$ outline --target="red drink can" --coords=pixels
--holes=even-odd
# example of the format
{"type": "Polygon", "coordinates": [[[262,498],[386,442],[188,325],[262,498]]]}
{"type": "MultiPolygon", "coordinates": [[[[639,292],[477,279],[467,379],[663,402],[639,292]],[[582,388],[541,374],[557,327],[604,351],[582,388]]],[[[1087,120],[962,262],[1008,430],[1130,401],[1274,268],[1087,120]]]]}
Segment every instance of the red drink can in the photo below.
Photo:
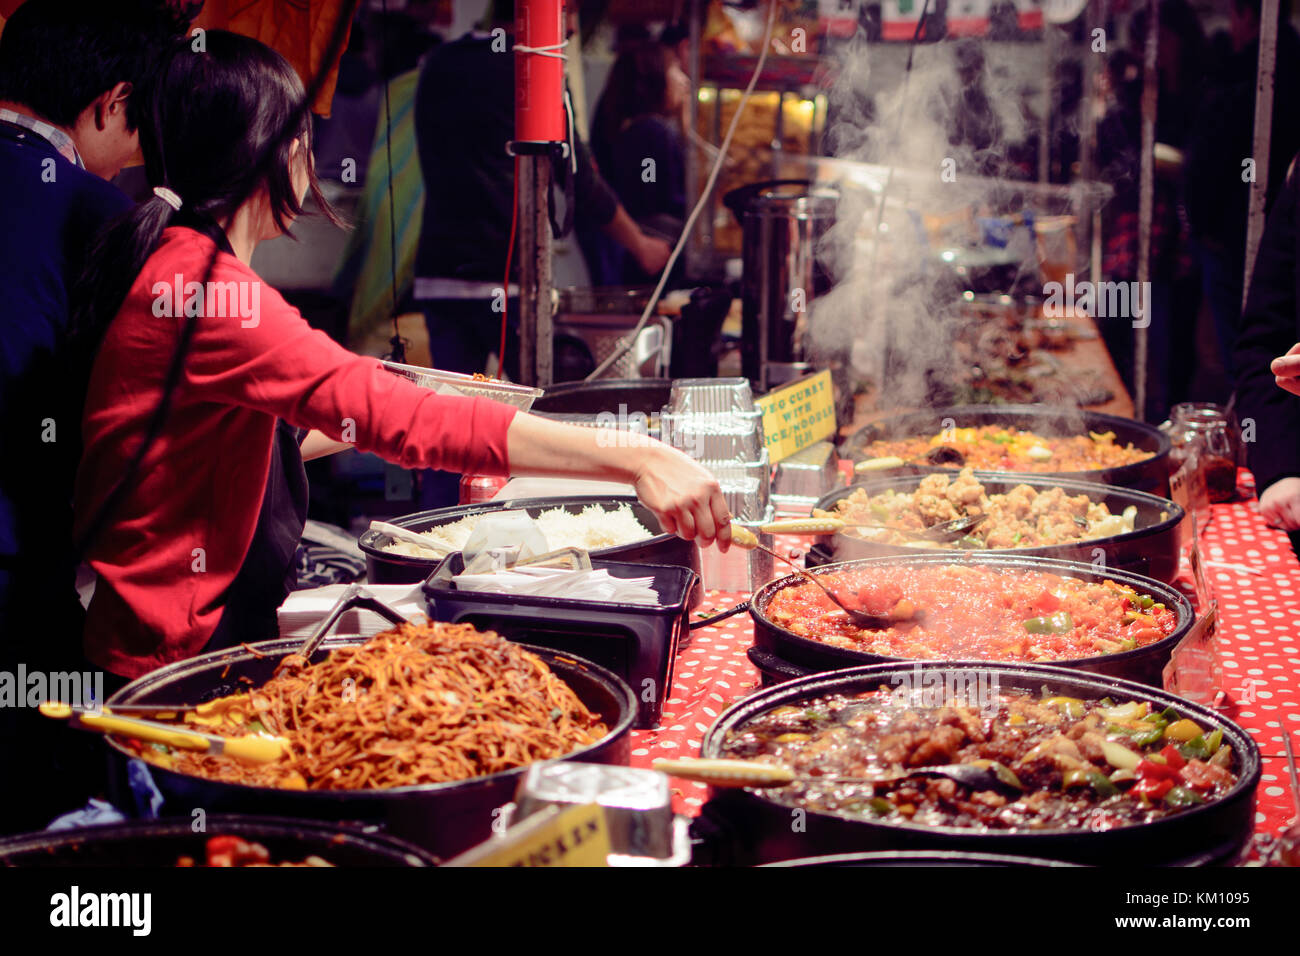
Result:
{"type": "Polygon", "coordinates": [[[505,485],[509,479],[505,476],[471,475],[463,475],[460,482],[459,491],[459,503],[462,505],[479,503],[491,500],[505,485]]]}

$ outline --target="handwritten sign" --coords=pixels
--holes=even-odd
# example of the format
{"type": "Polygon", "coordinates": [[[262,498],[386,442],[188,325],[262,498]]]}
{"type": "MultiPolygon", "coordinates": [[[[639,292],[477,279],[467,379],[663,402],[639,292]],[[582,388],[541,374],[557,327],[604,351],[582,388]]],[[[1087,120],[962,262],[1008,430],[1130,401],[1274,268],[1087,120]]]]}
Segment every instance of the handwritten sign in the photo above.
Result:
{"type": "Polygon", "coordinates": [[[451,866],[494,867],[575,867],[606,866],[611,847],[604,809],[596,804],[586,804],[563,809],[553,806],[531,816],[519,824],[510,828],[503,836],[489,841],[444,864],[451,866]]]}
{"type": "Polygon", "coordinates": [[[755,400],[757,407],[762,411],[765,442],[771,463],[776,463],[815,443],[833,435],[836,428],[834,395],[829,371],[823,371],[794,381],[755,400]]]}

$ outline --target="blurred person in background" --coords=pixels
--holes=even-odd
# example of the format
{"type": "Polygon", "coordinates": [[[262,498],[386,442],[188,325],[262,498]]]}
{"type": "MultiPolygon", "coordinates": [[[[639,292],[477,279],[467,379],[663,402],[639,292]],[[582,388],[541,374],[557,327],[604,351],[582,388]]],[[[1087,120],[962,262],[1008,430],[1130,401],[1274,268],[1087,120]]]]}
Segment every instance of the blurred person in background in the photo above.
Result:
{"type": "MultiPolygon", "coordinates": [[[[1166,418],[1173,404],[1186,400],[1195,363],[1195,327],[1201,299],[1199,275],[1190,242],[1180,165],[1156,163],[1153,202],[1149,270],[1151,295],[1147,304],[1148,342],[1146,409],[1136,409],[1137,418],[1155,422],[1166,418]]],[[[1137,17],[1133,25],[1133,51],[1121,50],[1108,54],[1098,89],[1108,104],[1096,132],[1099,179],[1115,187],[1115,196],[1103,207],[1103,274],[1110,281],[1136,282],[1138,273],[1140,171],[1145,17],[1137,17]]],[[[1206,43],[1197,17],[1184,0],[1169,0],[1160,8],[1156,142],[1181,150],[1185,148],[1206,43]]],[[[1104,318],[1098,325],[1130,394],[1135,390],[1135,337],[1131,316],[1104,318]]]]}
{"type": "MultiPolygon", "coordinates": [[[[153,68],[162,46],[187,25],[191,11],[146,0],[108,4],[98,0],[29,0],[8,19],[0,36],[0,331],[0,670],[12,673],[21,664],[30,672],[83,671],[80,638],[84,616],[76,588],[77,560],[72,538],[72,487],[80,449],[80,418],[89,367],[69,336],[69,296],[97,231],[132,203],[109,182],[139,152],[137,90],[153,68]]],[[[41,780],[33,770],[21,787],[5,786],[0,828],[25,829],[45,822],[63,808],[79,769],[46,737],[49,721],[24,708],[1,708],[0,740],[6,765],[42,768],[41,780]]]]}
{"type": "Polygon", "coordinates": [[[1289,532],[1293,547],[1300,556],[1300,396],[1300,237],[1298,226],[1300,191],[1294,161],[1282,181],[1262,237],[1236,339],[1234,365],[1237,370],[1237,414],[1242,422],[1255,422],[1255,440],[1245,444],[1259,499],[1261,515],[1273,526],[1289,532]]]}
{"type": "MultiPolygon", "coordinates": [[[[1261,0],[1226,0],[1229,17],[1228,50],[1225,61],[1216,65],[1193,106],[1188,127],[1186,170],[1186,206],[1195,252],[1200,267],[1204,295],[1213,314],[1216,333],[1230,383],[1236,376],[1234,341],[1242,304],[1247,220],[1252,179],[1247,178],[1245,162],[1252,158],[1255,93],[1258,67],[1261,0]]],[[[1269,209],[1280,191],[1290,158],[1300,149],[1300,124],[1294,121],[1300,106],[1300,38],[1290,23],[1290,0],[1281,0],[1280,9],[1269,158],[1254,157],[1255,165],[1268,167],[1267,205],[1269,209]]],[[[1222,38],[1215,38],[1210,46],[1223,47],[1222,38]]]]}
{"type": "MultiPolygon", "coordinates": [[[[514,138],[515,58],[510,37],[514,24],[513,0],[494,0],[485,28],[431,50],[422,63],[416,95],[415,124],[425,200],[415,267],[414,297],[424,313],[433,367],[464,373],[486,372],[489,355],[498,352],[502,321],[498,291],[503,285],[511,227],[515,166],[504,145],[514,138]],[[500,28],[508,34],[504,50],[489,30],[500,28]]],[[[640,229],[598,170],[585,143],[579,138],[573,144],[577,168],[574,178],[575,222],[591,224],[624,248],[647,274],[656,274],[666,263],[671,249],[665,240],[640,229]]],[[[427,508],[455,505],[459,496],[459,475],[422,475],[421,504],[427,508]]],[[[504,374],[518,378],[518,303],[510,294],[504,374]]],[[[517,274],[519,254],[513,256],[512,272],[517,274]]]]}
{"type": "MultiPolygon", "coordinates": [[[[603,173],[627,211],[644,231],[675,241],[684,224],[686,213],[684,143],[680,120],[690,92],[689,82],[670,48],[658,42],[645,40],[625,45],[614,64],[595,111],[592,127],[592,150],[603,173]]],[[[658,274],[650,275],[618,244],[598,235],[584,247],[594,285],[639,284],[656,281],[658,274]]]]}

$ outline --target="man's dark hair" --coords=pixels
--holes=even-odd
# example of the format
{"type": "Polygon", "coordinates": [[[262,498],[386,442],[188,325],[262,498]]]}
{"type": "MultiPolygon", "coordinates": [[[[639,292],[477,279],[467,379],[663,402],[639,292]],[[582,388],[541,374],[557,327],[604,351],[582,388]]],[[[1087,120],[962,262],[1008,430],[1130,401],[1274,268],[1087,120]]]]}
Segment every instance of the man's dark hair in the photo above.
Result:
{"type": "MultiPolygon", "coordinates": [[[[0,98],[22,104],[59,126],[71,126],[94,100],[120,82],[130,83],[135,90],[157,62],[162,47],[186,27],[201,4],[158,0],[28,0],[8,19],[0,36],[0,98]]],[[[134,131],[139,121],[134,96],[128,99],[127,126],[134,131]]]]}

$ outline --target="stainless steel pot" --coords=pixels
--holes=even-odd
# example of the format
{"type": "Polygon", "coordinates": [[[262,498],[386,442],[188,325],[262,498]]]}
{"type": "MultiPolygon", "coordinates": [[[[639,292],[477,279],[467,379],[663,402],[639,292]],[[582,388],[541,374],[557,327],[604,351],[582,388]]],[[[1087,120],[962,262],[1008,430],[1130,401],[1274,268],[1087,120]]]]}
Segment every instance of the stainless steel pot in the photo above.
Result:
{"type": "Polygon", "coordinates": [[[802,180],[783,180],[755,184],[730,192],[724,200],[743,225],[743,269],[742,286],[743,320],[742,362],[744,375],[762,392],[811,371],[805,359],[803,343],[812,301],[829,287],[829,280],[817,263],[816,244],[835,220],[838,193],[802,180]]]}

